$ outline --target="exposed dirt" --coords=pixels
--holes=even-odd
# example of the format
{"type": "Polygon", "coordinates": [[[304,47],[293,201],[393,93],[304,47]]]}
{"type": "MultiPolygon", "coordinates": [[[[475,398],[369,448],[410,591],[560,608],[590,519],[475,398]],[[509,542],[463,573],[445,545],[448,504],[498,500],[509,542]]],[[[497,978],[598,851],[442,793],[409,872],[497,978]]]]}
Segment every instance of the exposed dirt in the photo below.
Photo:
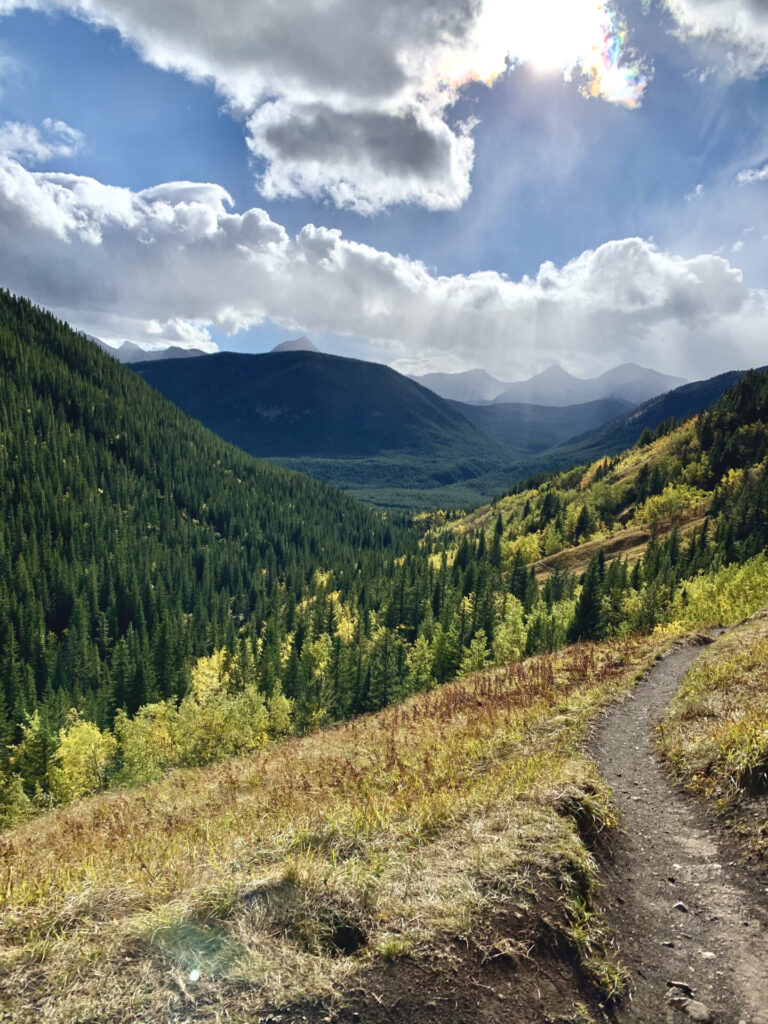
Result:
{"type": "MultiPolygon", "coordinates": [[[[561,551],[533,563],[538,582],[542,584],[556,569],[567,570],[578,575],[586,570],[593,556],[602,548],[608,565],[619,556],[632,565],[644,554],[651,536],[650,528],[635,527],[623,531],[607,538],[599,538],[561,551]]],[[[700,530],[704,523],[706,517],[696,515],[676,522],[682,538],[696,530],[700,530]]],[[[659,524],[656,531],[658,539],[663,539],[671,533],[675,523],[671,520],[659,524]]]]}
{"type": "Polygon", "coordinates": [[[538,879],[535,895],[530,893],[529,908],[513,907],[497,914],[484,930],[430,949],[428,956],[400,957],[390,963],[378,964],[360,973],[356,984],[344,990],[336,999],[302,1004],[258,1017],[262,1024],[388,1024],[564,1024],[584,1020],[583,1011],[593,1020],[606,1020],[597,993],[580,968],[570,943],[563,938],[563,902],[553,879],[538,879]]]}
{"type": "Polygon", "coordinates": [[[632,974],[634,988],[614,1014],[622,1024],[673,1024],[698,1019],[724,1024],[768,1024],[768,904],[764,879],[744,868],[722,828],[702,805],[680,789],[657,759],[654,741],[654,728],[701,648],[691,645],[675,649],[652,669],[623,704],[607,713],[592,739],[591,750],[605,779],[613,788],[623,830],[604,857],[605,888],[601,907],[616,936],[621,958],[632,974]],[[689,988],[669,986],[676,981],[689,988]]]}

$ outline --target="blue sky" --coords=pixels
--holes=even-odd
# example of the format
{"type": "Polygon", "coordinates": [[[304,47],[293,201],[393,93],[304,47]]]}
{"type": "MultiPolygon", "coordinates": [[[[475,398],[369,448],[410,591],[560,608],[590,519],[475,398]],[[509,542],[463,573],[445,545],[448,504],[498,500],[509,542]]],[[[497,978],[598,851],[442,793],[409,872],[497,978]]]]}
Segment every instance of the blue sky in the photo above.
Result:
{"type": "Polygon", "coordinates": [[[307,333],[329,351],[377,359],[410,370],[483,367],[509,378],[556,362],[589,374],[628,358],[689,377],[768,360],[768,224],[768,131],[768,18],[752,0],[693,0],[605,7],[596,0],[568,0],[588,30],[596,7],[603,26],[627,29],[614,79],[597,79],[600,96],[584,96],[584,55],[566,53],[570,68],[547,66],[554,43],[524,3],[517,3],[505,50],[486,44],[464,55],[476,25],[460,20],[450,60],[462,83],[436,86],[432,66],[446,66],[429,26],[450,4],[411,3],[408,24],[373,45],[367,21],[323,24],[304,40],[301,29],[324,5],[295,0],[295,16],[272,25],[272,56],[261,45],[262,26],[243,23],[239,44],[236,0],[230,33],[182,30],[172,5],[131,0],[33,8],[0,2],[0,123],[5,124],[5,177],[0,173],[0,281],[67,316],[77,326],[113,341],[200,344],[257,352],[295,333],[307,333]],[[465,73],[487,60],[495,77],[490,86],[465,73]],[[191,196],[173,184],[194,181],[218,187],[191,196]],[[341,24],[351,38],[336,43],[341,24]],[[160,196],[142,191],[163,185],[160,196]]]}

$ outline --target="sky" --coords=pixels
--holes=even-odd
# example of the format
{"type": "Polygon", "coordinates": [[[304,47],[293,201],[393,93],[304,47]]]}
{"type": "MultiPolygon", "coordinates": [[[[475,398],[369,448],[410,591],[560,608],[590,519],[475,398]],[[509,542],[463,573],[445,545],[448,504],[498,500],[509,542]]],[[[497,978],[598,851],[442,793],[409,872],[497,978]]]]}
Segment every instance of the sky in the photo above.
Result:
{"type": "Polygon", "coordinates": [[[768,360],[768,0],[109,0],[0,0],[0,284],[49,308],[81,330],[108,341],[258,352],[297,334],[307,334],[325,351],[384,362],[410,373],[482,367],[504,380],[519,379],[555,363],[586,377],[628,360],[693,379],[768,360]]]}

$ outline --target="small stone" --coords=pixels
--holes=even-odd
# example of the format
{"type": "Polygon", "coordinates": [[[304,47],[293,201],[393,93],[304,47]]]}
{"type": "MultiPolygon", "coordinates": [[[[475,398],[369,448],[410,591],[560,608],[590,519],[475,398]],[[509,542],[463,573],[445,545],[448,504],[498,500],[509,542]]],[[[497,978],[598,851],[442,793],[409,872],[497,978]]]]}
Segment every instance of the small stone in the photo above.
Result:
{"type": "Polygon", "coordinates": [[[674,994],[674,990],[677,990],[689,998],[693,997],[695,993],[689,984],[683,981],[675,981],[667,980],[667,987],[671,990],[670,994],[674,994]]]}
{"type": "Polygon", "coordinates": [[[676,902],[672,908],[682,913],[689,913],[688,907],[681,901],[676,902]]]}
{"type": "Polygon", "coordinates": [[[706,959],[712,959],[716,957],[715,953],[711,951],[702,951],[701,956],[706,959]]]}
{"type": "Polygon", "coordinates": [[[664,941],[660,944],[665,947],[670,948],[674,948],[674,942],[670,940],[666,941],[664,941]]]}

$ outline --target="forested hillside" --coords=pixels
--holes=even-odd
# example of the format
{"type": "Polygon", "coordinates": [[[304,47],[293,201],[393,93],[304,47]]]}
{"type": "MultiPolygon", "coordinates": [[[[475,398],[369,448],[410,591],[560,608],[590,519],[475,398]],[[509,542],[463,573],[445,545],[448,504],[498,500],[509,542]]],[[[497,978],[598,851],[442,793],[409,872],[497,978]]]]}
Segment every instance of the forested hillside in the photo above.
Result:
{"type": "MultiPolygon", "coordinates": [[[[456,408],[426,388],[382,364],[306,351],[285,350],[259,355],[224,352],[203,359],[137,364],[136,372],[185,411],[224,438],[254,456],[271,459],[381,504],[433,505],[430,493],[446,485],[469,483],[482,474],[507,468],[523,450],[505,450],[483,433],[456,408]],[[410,492],[403,500],[398,492],[410,492]]],[[[494,491],[483,490],[481,496],[489,497],[494,491]]]]}
{"type": "Polygon", "coordinates": [[[144,781],[174,767],[203,764],[262,746],[269,739],[386,706],[472,671],[556,649],[569,641],[626,635],[681,616],[713,585],[701,574],[753,559],[738,586],[762,585],[768,528],[768,373],[749,373],[705,415],[675,428],[663,425],[623,455],[559,474],[455,521],[440,512],[420,515],[410,531],[320,484],[254,460],[216,438],[83,338],[32,305],[2,296],[2,369],[0,595],[3,789],[7,821],[51,800],[67,800],[119,782],[144,781]],[[543,563],[556,554],[566,560],[560,567],[543,563]]]}
{"type": "Polygon", "coordinates": [[[330,581],[339,598],[363,591],[374,602],[383,560],[413,546],[407,534],[377,514],[317,482],[252,459],[195,423],[92,343],[27,302],[0,295],[0,507],[0,676],[2,688],[0,759],[7,763],[7,748],[37,713],[41,755],[31,774],[42,774],[71,706],[101,726],[111,723],[118,708],[132,714],[143,704],[185,694],[193,660],[244,636],[259,644],[256,670],[266,693],[271,693],[284,669],[281,643],[294,626],[296,608],[330,581]]]}

